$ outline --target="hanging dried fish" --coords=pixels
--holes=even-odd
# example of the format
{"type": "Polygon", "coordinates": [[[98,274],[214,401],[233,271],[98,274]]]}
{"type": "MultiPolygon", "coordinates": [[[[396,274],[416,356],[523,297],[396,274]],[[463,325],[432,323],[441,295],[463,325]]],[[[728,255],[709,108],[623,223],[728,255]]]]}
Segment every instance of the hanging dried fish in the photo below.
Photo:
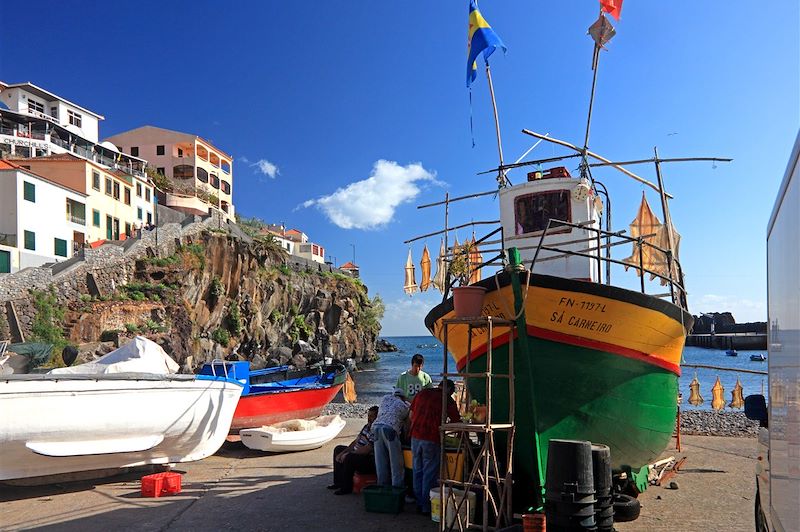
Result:
{"type": "Polygon", "coordinates": [[[417,291],[418,289],[415,278],[415,269],[412,257],[411,251],[409,248],[407,263],[405,267],[405,277],[404,290],[406,294],[410,295],[417,291]]]}
{"type": "Polygon", "coordinates": [[[688,400],[689,404],[694,406],[698,406],[705,402],[700,393],[700,384],[698,380],[696,374],[689,386],[690,390],[690,396],[688,400]]]}
{"type": "Polygon", "coordinates": [[[470,245],[469,260],[471,272],[469,281],[471,285],[478,282],[482,279],[481,273],[481,269],[478,267],[483,261],[482,255],[479,250],[477,245],[474,230],[470,245]]]}
{"type": "Polygon", "coordinates": [[[728,406],[731,408],[741,409],[744,405],[743,388],[738,378],[734,387],[731,393],[732,397],[731,401],[728,406]]]}
{"type": "Polygon", "coordinates": [[[724,392],[724,388],[721,383],[719,377],[717,377],[716,381],[711,390],[712,392],[712,400],[711,405],[713,409],[718,411],[723,409],[725,405],[724,392]]]}
{"type": "Polygon", "coordinates": [[[423,251],[420,265],[421,269],[421,279],[419,288],[421,292],[427,291],[432,284],[431,277],[431,264],[430,255],[428,250],[427,245],[425,245],[423,251]]]}
{"type": "Polygon", "coordinates": [[[343,386],[343,394],[345,402],[350,403],[356,403],[357,397],[355,386],[355,382],[348,371],[346,374],[346,378],[345,382],[343,386]]]}
{"type": "Polygon", "coordinates": [[[445,291],[447,264],[446,261],[446,250],[444,242],[441,238],[439,255],[436,261],[436,272],[432,280],[432,285],[441,292],[445,291]]]}

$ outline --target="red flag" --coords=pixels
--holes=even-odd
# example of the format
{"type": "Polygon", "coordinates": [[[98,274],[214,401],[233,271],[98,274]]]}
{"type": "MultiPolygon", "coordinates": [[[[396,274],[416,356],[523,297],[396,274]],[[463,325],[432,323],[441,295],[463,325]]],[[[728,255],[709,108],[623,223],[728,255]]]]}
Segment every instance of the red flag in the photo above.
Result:
{"type": "Polygon", "coordinates": [[[602,10],[614,17],[618,22],[620,18],[623,0],[600,0],[602,10]]]}

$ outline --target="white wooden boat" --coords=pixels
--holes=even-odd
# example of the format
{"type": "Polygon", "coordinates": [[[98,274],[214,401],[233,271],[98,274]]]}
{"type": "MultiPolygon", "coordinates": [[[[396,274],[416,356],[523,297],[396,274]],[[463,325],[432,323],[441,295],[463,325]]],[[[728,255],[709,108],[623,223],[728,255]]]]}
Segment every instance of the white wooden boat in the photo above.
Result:
{"type": "Polygon", "coordinates": [[[296,419],[258,428],[242,429],[240,433],[242,443],[251,449],[274,452],[286,452],[316,449],[329,442],[339,434],[344,427],[346,423],[339,415],[328,415],[309,420],[296,419]]]}
{"type": "MultiPolygon", "coordinates": [[[[222,445],[229,430],[234,411],[243,388],[239,382],[223,377],[170,374],[119,372],[96,374],[85,373],[30,375],[11,375],[0,377],[0,481],[83,471],[194,461],[210,456],[222,445]]],[[[152,342],[137,344],[159,355],[152,342]]],[[[140,365],[142,357],[135,357],[140,365]]]]}

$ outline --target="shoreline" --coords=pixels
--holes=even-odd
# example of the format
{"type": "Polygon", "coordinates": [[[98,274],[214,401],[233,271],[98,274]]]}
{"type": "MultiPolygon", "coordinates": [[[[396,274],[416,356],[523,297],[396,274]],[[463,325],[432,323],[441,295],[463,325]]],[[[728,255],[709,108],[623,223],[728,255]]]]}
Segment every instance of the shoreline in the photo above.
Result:
{"type": "MultiPolygon", "coordinates": [[[[681,435],[717,436],[751,438],[757,437],[759,428],[758,422],[747,419],[743,412],[694,410],[681,410],[681,435]]],[[[329,403],[323,411],[324,415],[338,414],[344,418],[366,419],[367,409],[378,404],[365,402],[352,404],[342,403],[329,403]]]]}

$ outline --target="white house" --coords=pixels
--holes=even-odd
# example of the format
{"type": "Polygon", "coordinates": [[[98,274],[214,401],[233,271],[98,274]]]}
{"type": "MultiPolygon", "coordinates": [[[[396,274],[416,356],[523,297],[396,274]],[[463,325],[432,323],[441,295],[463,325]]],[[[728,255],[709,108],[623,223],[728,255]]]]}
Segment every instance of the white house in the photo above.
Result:
{"type": "Polygon", "coordinates": [[[0,273],[11,273],[23,269],[70,258],[75,250],[75,242],[84,242],[86,231],[86,194],[82,193],[52,182],[18,165],[0,159],[0,273]]]}
{"type": "Polygon", "coordinates": [[[146,160],[121,152],[110,142],[99,142],[99,123],[104,117],[29,82],[14,84],[0,82],[0,116],[0,158],[25,158],[70,153],[112,169],[120,169],[133,176],[144,179],[146,160]]]}

